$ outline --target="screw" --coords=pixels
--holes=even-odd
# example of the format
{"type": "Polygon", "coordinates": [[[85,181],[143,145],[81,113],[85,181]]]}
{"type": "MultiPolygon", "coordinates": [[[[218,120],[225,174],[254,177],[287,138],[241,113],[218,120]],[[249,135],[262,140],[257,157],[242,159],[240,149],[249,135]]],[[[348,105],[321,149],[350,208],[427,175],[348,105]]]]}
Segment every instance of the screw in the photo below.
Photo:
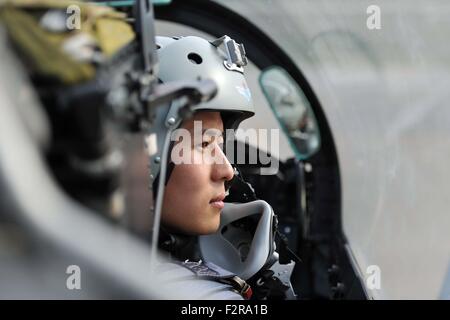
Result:
{"type": "Polygon", "coordinates": [[[305,163],[304,168],[305,171],[309,173],[312,172],[313,169],[311,164],[309,163],[305,163]]]}
{"type": "Polygon", "coordinates": [[[174,125],[176,121],[177,120],[173,117],[171,117],[167,120],[167,124],[172,125],[174,125]]]}

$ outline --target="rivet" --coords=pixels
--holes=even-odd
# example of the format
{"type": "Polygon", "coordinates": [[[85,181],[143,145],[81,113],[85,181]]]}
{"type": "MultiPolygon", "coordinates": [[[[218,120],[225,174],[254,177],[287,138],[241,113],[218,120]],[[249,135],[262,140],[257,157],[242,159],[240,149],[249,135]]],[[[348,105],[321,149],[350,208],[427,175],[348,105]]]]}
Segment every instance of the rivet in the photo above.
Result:
{"type": "Polygon", "coordinates": [[[174,117],[172,117],[168,119],[167,122],[170,126],[171,125],[175,124],[176,120],[174,117]]]}

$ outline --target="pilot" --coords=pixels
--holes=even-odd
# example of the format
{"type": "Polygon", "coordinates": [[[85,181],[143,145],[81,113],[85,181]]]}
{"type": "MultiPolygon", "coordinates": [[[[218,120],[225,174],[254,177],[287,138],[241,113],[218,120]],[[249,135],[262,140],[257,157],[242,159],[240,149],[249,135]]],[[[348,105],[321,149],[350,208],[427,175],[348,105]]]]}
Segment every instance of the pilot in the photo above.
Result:
{"type": "Polygon", "coordinates": [[[160,214],[160,229],[156,218],[154,228],[159,234],[158,240],[159,248],[168,253],[173,263],[162,265],[158,272],[162,276],[168,278],[168,286],[173,285],[173,291],[187,290],[191,298],[208,299],[249,299],[252,294],[252,289],[247,282],[232,272],[210,262],[203,262],[198,243],[198,237],[217,233],[221,220],[221,214],[230,183],[236,173],[225,154],[224,145],[229,133],[237,128],[242,121],[254,115],[253,101],[244,76],[243,68],[247,63],[243,46],[227,36],[211,41],[195,36],[185,37],[156,37],[159,61],[158,79],[163,83],[172,83],[178,81],[209,79],[215,80],[218,90],[216,96],[211,100],[192,107],[189,112],[180,112],[180,107],[175,101],[166,109],[159,109],[149,139],[150,167],[154,197],[156,202],[155,216],[160,214]],[[151,141],[157,141],[156,146],[151,146],[151,141]]]}
{"type": "Polygon", "coordinates": [[[181,122],[174,134],[172,153],[166,177],[166,187],[162,210],[162,223],[169,230],[191,235],[211,234],[219,228],[220,214],[225,196],[225,184],[234,177],[234,171],[223,150],[226,130],[236,129],[241,121],[254,115],[252,98],[243,73],[243,67],[246,62],[244,52],[233,60],[228,55],[230,45],[234,51],[243,48],[227,37],[211,42],[198,37],[169,38],[156,37],[160,62],[158,78],[163,82],[191,79],[211,79],[215,81],[219,91],[212,100],[194,107],[194,114],[181,122]]]}
{"type": "Polygon", "coordinates": [[[195,274],[197,278],[192,283],[179,287],[198,288],[197,292],[203,292],[196,298],[236,299],[249,298],[250,291],[248,285],[234,274],[215,265],[201,261],[197,243],[197,236],[215,233],[219,229],[221,209],[223,209],[227,183],[233,179],[234,170],[227,158],[223,149],[226,130],[237,128],[241,121],[254,115],[252,98],[243,73],[243,67],[246,63],[244,48],[226,35],[211,42],[199,37],[190,36],[186,37],[156,37],[159,65],[158,79],[163,83],[172,83],[176,81],[207,79],[214,80],[218,88],[217,95],[211,100],[192,107],[192,114],[183,118],[174,109],[178,108],[173,102],[168,110],[159,112],[152,129],[159,142],[157,150],[150,158],[150,170],[154,179],[152,183],[154,195],[160,192],[158,186],[160,179],[164,179],[164,194],[162,202],[159,246],[184,268],[180,269],[173,265],[165,265],[162,269],[166,275],[174,279],[195,274]],[[164,134],[167,130],[167,121],[172,123],[171,141],[166,163],[161,164],[164,134]],[[160,168],[162,164],[166,166],[166,177],[161,177],[160,168]]]}

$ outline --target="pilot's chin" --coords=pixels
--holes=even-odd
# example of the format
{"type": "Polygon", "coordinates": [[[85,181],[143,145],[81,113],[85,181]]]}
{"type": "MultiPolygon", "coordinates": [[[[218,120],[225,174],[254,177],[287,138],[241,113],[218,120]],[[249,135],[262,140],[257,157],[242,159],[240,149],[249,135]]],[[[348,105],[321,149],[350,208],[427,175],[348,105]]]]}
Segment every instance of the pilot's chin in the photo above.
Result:
{"type": "Polygon", "coordinates": [[[213,222],[208,226],[203,229],[205,230],[201,230],[199,233],[199,235],[208,235],[216,233],[219,229],[220,225],[220,219],[216,219],[218,220],[213,222]]]}

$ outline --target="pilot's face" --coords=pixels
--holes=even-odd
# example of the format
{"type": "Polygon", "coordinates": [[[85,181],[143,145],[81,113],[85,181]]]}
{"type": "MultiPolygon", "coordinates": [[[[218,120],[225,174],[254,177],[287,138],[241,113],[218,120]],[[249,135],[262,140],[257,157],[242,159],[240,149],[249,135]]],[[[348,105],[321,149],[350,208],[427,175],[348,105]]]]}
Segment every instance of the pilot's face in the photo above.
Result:
{"type": "Polygon", "coordinates": [[[223,207],[223,199],[225,195],[225,181],[231,180],[233,176],[233,169],[222,151],[223,139],[223,123],[219,112],[198,112],[190,119],[185,121],[181,127],[190,133],[190,140],[175,142],[174,148],[175,154],[180,154],[180,146],[184,148],[182,152],[190,151],[189,158],[191,163],[176,164],[171,174],[165,190],[162,213],[162,224],[170,229],[186,234],[201,235],[217,232],[220,221],[220,213],[223,207]],[[203,132],[194,140],[194,120],[198,128],[200,122],[203,132]]]}

